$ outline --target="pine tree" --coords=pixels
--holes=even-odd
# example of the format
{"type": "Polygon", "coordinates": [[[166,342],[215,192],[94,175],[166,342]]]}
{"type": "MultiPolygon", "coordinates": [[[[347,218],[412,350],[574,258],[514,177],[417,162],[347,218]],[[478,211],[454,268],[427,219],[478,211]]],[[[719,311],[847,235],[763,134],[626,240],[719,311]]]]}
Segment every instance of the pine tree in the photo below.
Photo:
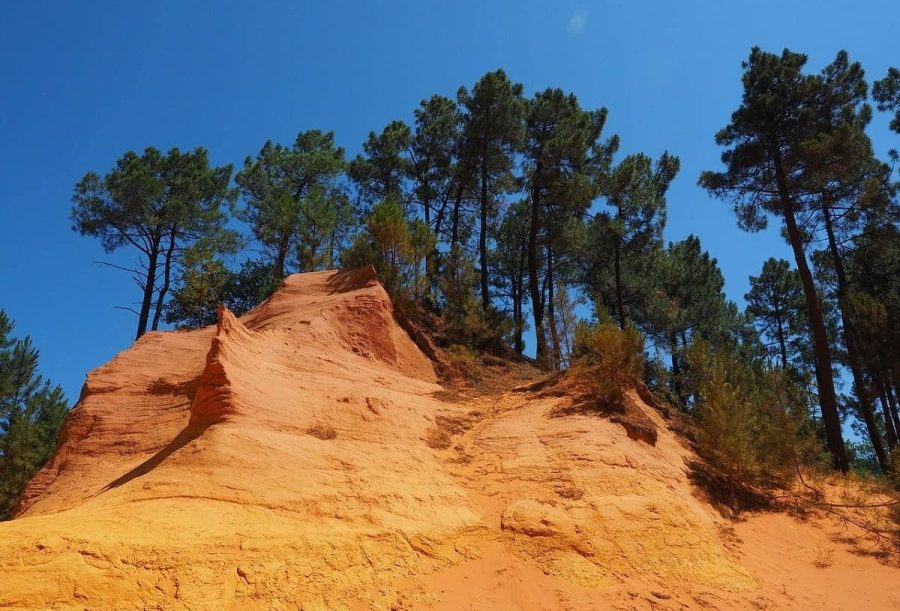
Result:
{"type": "Polygon", "coordinates": [[[347,204],[337,185],[337,180],[344,172],[346,165],[343,147],[335,146],[333,132],[310,130],[299,134],[291,148],[267,141],[254,159],[248,156],[245,160],[244,167],[235,177],[245,205],[241,213],[242,220],[250,224],[255,238],[271,256],[272,264],[280,278],[284,277],[289,254],[292,248],[297,248],[299,265],[308,265],[317,259],[322,243],[327,243],[331,234],[329,230],[337,230],[338,219],[345,223],[347,204]]]}
{"type": "Polygon", "coordinates": [[[882,111],[895,112],[890,124],[890,129],[900,133],[900,69],[894,67],[890,67],[885,78],[873,83],[872,96],[878,104],[878,109],[882,111]]]}
{"type": "Polygon", "coordinates": [[[410,162],[406,155],[412,141],[412,134],[409,126],[401,121],[391,121],[379,135],[371,131],[363,145],[363,153],[355,157],[350,163],[348,168],[350,177],[356,185],[363,208],[369,208],[383,201],[390,199],[399,204],[405,215],[409,201],[407,178],[410,174],[410,162]]]}
{"type": "Polygon", "coordinates": [[[781,368],[785,370],[801,365],[803,348],[808,341],[809,334],[802,286],[798,272],[791,270],[788,260],[770,258],[764,262],[760,275],[749,277],[751,289],[744,297],[747,302],[747,310],[760,333],[770,341],[767,347],[771,355],[778,359],[781,368]]]}
{"type": "Polygon", "coordinates": [[[717,144],[730,148],[721,155],[726,172],[703,172],[699,183],[717,197],[730,199],[734,205],[740,227],[753,232],[765,228],[768,214],[780,216],[802,281],[817,363],[816,371],[821,410],[834,469],[847,472],[848,466],[834,386],[831,349],[827,336],[821,304],[805,251],[805,235],[797,220],[806,208],[804,148],[819,133],[815,103],[823,90],[820,77],[802,74],[806,56],[785,50],[780,57],[754,48],[744,65],[742,105],[732,114],[731,123],[716,134],[717,144]]]}
{"type": "Polygon", "coordinates": [[[436,95],[421,102],[415,113],[415,131],[410,148],[409,171],[414,184],[413,197],[422,208],[424,221],[436,237],[433,250],[426,255],[425,265],[428,288],[427,299],[433,303],[436,298],[435,293],[438,281],[440,253],[437,246],[439,240],[445,235],[453,199],[462,125],[462,116],[455,101],[445,97],[436,95]]]}
{"type": "Polygon", "coordinates": [[[645,331],[657,344],[665,346],[671,360],[672,390],[676,398],[683,403],[688,399],[684,389],[685,363],[685,350],[698,338],[717,346],[731,341],[739,321],[736,305],[727,300],[724,293],[724,278],[716,260],[703,250],[699,238],[692,235],[684,240],[672,243],[654,259],[653,274],[647,280],[655,287],[645,315],[640,318],[645,320],[645,331]]]}
{"type": "Polygon", "coordinates": [[[0,309],[0,520],[8,518],[22,490],[34,474],[47,460],[56,447],[57,434],[68,408],[62,389],[44,380],[38,372],[39,353],[33,346],[29,337],[14,339],[11,335],[14,325],[4,312],[0,309]]]}
{"type": "Polygon", "coordinates": [[[109,173],[102,177],[92,172],[85,175],[75,188],[71,217],[74,229],[84,235],[98,237],[107,253],[128,246],[139,252],[138,265],[129,269],[142,292],[136,337],[143,335],[149,327],[154,330],[158,328],[171,284],[184,253],[199,241],[214,244],[220,251],[234,251],[238,244],[236,233],[225,228],[226,216],[223,207],[231,201],[232,193],[229,187],[232,166],[210,167],[207,151],[201,148],[183,154],[176,148],[165,155],[149,146],[140,156],[133,152],[126,153],[109,173]]]}
{"type": "Polygon", "coordinates": [[[852,279],[853,288],[848,297],[849,310],[858,330],[860,344],[865,347],[864,358],[871,382],[871,386],[881,405],[884,425],[889,448],[893,449],[900,445],[900,355],[900,230],[895,223],[871,223],[853,240],[853,247],[848,250],[846,265],[848,277],[852,279]]]}
{"type": "Polygon", "coordinates": [[[388,293],[395,297],[399,295],[404,286],[407,268],[413,253],[409,224],[401,204],[396,199],[388,198],[377,204],[372,208],[364,223],[365,230],[359,234],[341,256],[343,267],[350,268],[373,264],[381,281],[388,293]]]}
{"type": "Polygon", "coordinates": [[[525,176],[524,181],[529,209],[529,225],[527,247],[528,286],[537,344],[536,358],[541,367],[553,367],[554,359],[548,348],[547,331],[554,332],[555,324],[546,324],[547,310],[551,311],[554,288],[554,242],[559,234],[555,230],[565,225],[569,219],[582,217],[597,193],[596,177],[602,168],[607,167],[618,142],[615,137],[603,143],[600,137],[606,118],[606,110],[583,111],[574,95],[566,95],[561,89],[548,89],[538,94],[528,103],[526,143],[524,149],[525,176]]]}
{"type": "Polygon", "coordinates": [[[500,196],[513,188],[514,155],[521,145],[524,137],[524,114],[525,104],[522,96],[523,86],[510,81],[503,70],[486,73],[475,85],[471,93],[464,88],[460,88],[457,96],[460,104],[465,110],[461,154],[465,159],[464,164],[475,169],[477,175],[479,211],[478,234],[478,247],[480,271],[480,288],[482,308],[487,313],[491,304],[488,275],[489,220],[498,217],[500,209],[500,196]]]}
{"type": "Polygon", "coordinates": [[[528,210],[527,201],[521,200],[508,207],[498,230],[497,245],[494,257],[493,276],[496,292],[502,301],[508,301],[511,312],[513,328],[512,346],[517,355],[524,352],[524,333],[527,323],[525,319],[525,306],[528,302],[527,279],[527,264],[528,210]]]}
{"type": "Polygon", "coordinates": [[[648,259],[662,244],[662,235],[666,218],[666,193],[680,166],[679,158],[664,152],[660,159],[655,162],[644,154],[629,155],[601,179],[603,194],[613,212],[603,211],[595,216],[590,225],[589,247],[585,255],[587,283],[592,294],[599,296],[606,309],[614,314],[621,329],[625,329],[626,321],[648,298],[646,292],[649,287],[646,281],[648,259]]]}
{"type": "Polygon", "coordinates": [[[841,323],[847,363],[851,371],[860,411],[876,456],[883,471],[890,470],[889,460],[875,416],[872,394],[864,370],[864,350],[848,302],[851,287],[845,269],[845,247],[860,230],[860,225],[870,218],[888,222],[885,216],[897,218],[897,213],[892,211],[890,173],[889,167],[875,159],[871,144],[864,131],[871,118],[871,108],[865,103],[868,88],[861,65],[850,61],[847,53],[841,50],[833,62],[822,71],[819,81],[820,92],[811,108],[816,113],[817,131],[816,136],[803,144],[806,190],[811,194],[808,205],[810,213],[807,219],[808,231],[824,231],[827,247],[817,261],[827,266],[834,281],[833,292],[841,323]]]}

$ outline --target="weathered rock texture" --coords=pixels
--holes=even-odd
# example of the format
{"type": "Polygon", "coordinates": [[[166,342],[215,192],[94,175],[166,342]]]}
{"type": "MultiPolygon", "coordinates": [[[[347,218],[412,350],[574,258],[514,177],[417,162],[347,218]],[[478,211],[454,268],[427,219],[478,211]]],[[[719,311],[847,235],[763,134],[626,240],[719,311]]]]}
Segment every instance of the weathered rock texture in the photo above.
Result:
{"type": "Polygon", "coordinates": [[[294,275],[274,297],[240,319],[223,309],[217,326],[189,332],[149,333],[128,350],[89,375],[80,402],[67,419],[58,452],[25,490],[14,521],[0,525],[0,608],[270,609],[319,608],[680,608],[702,604],[721,608],[805,605],[783,597],[734,549],[734,538],[724,538],[722,521],[692,492],[685,464],[690,456],[657,413],[632,392],[627,399],[656,426],[655,444],[631,438],[621,424],[588,412],[564,409],[567,399],[524,390],[454,402],[444,401],[431,364],[394,320],[391,303],[371,270],[294,275]]]}

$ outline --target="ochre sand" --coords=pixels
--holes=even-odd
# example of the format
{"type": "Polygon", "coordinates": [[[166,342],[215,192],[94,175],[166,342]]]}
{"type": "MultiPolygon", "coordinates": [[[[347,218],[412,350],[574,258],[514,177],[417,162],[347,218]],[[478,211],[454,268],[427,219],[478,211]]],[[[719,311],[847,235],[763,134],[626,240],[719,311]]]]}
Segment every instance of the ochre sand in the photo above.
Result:
{"type": "Polygon", "coordinates": [[[629,438],[622,426],[594,414],[557,409],[567,400],[521,389],[452,401],[439,385],[432,365],[394,320],[391,303],[371,270],[292,275],[274,297],[240,319],[223,310],[218,326],[193,331],[150,333],[88,377],[80,402],[64,425],[59,451],[27,488],[14,520],[0,524],[0,608],[169,609],[358,609],[419,608],[462,609],[900,609],[900,570],[832,539],[847,527],[820,518],[801,521],[781,513],[758,514],[735,524],[722,519],[691,486],[686,463],[692,456],[658,414],[632,393],[627,399],[657,424],[656,445],[629,438]]]}

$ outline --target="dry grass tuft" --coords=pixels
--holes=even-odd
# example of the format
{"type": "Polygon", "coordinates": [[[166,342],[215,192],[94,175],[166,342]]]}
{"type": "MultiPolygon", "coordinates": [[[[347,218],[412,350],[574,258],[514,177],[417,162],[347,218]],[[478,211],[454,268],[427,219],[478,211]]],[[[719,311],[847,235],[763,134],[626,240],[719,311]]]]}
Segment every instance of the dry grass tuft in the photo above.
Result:
{"type": "Polygon", "coordinates": [[[331,440],[337,438],[337,433],[333,426],[325,423],[317,423],[306,430],[307,434],[322,440],[331,440]]]}

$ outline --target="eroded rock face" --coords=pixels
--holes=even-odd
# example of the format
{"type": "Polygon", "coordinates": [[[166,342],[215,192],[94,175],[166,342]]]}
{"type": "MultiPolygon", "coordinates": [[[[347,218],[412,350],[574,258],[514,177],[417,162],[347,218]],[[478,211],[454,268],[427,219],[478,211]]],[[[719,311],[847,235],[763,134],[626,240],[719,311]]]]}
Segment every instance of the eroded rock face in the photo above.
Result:
{"type": "Polygon", "coordinates": [[[655,445],[628,436],[622,427],[606,419],[558,410],[565,399],[521,391],[456,403],[444,402],[431,364],[394,320],[390,301],[371,270],[294,275],[274,297],[239,319],[223,309],[217,326],[188,332],[150,333],[88,377],[81,400],[66,422],[57,454],[27,487],[14,521],[0,525],[0,606],[47,608],[55,605],[94,608],[324,608],[425,606],[449,600],[443,579],[503,566],[522,578],[521,596],[550,596],[542,604],[564,606],[587,591],[599,594],[628,580],[656,580],[731,593],[753,590],[756,582],[724,551],[713,513],[692,495],[685,471],[687,452],[635,393],[629,398],[658,425],[655,445]]]}

